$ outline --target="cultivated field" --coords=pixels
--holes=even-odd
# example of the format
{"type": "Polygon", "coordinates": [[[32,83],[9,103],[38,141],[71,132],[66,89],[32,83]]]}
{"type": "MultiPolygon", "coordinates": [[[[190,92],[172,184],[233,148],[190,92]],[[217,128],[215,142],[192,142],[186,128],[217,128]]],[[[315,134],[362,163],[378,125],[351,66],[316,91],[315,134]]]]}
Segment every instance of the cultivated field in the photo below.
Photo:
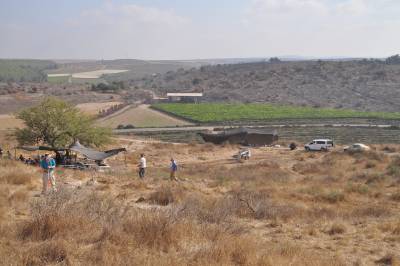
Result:
{"type": "Polygon", "coordinates": [[[107,127],[115,128],[119,125],[132,125],[136,127],[172,127],[177,126],[192,125],[189,122],[175,118],[155,110],[150,109],[148,105],[141,105],[137,107],[126,108],[121,111],[114,114],[103,119],[99,119],[99,124],[107,127]]]}
{"type": "Polygon", "coordinates": [[[235,104],[204,103],[200,104],[155,104],[154,107],[161,110],[189,119],[201,122],[245,121],[249,120],[253,121],[257,120],[298,119],[321,119],[344,118],[400,119],[400,113],[370,112],[366,112],[338,109],[330,109],[306,107],[286,106],[282,106],[267,104],[235,104]]]}
{"type": "Polygon", "coordinates": [[[127,72],[128,70],[107,69],[102,69],[104,70],[98,70],[86,72],[76,73],[72,74],[73,79],[74,78],[83,79],[95,79],[99,78],[103,75],[111,74],[115,74],[120,73],[127,72]]]}
{"type": "Polygon", "coordinates": [[[400,257],[400,167],[399,146],[374,146],[373,151],[367,153],[345,154],[339,150],[328,153],[308,153],[277,148],[252,148],[253,156],[250,161],[239,162],[232,158],[240,147],[227,145],[220,147],[211,145],[159,143],[145,142],[138,139],[119,139],[119,144],[127,147],[129,152],[109,161],[114,169],[108,173],[75,172],[58,168],[57,175],[60,192],[45,197],[39,195],[41,174],[39,170],[6,160],[0,160],[0,253],[2,265],[193,265],[398,265],[400,257]],[[147,177],[142,181],[138,180],[135,167],[139,153],[145,153],[148,160],[147,177]],[[179,166],[179,182],[168,181],[168,162],[171,155],[177,159],[179,166]],[[90,181],[94,176],[98,182],[90,181]]]}
{"type": "Polygon", "coordinates": [[[47,77],[47,82],[56,84],[61,83],[67,83],[71,81],[72,81],[72,75],[70,74],[48,74],[47,77]]]}
{"type": "Polygon", "coordinates": [[[48,74],[47,77],[47,81],[50,83],[65,83],[69,82],[86,83],[86,82],[90,83],[94,82],[98,82],[102,81],[100,79],[103,75],[107,75],[123,73],[129,71],[127,70],[107,69],[103,69],[101,70],[96,70],[92,71],[75,73],[71,74],[65,74],[61,73],[55,74],[48,74]]]}

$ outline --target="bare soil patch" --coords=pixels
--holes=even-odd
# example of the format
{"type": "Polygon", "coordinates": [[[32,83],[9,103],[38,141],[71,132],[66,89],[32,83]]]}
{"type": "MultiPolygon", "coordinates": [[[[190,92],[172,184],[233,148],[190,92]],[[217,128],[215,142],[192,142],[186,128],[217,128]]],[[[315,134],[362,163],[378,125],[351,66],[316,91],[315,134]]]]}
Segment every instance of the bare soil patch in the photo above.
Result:
{"type": "Polygon", "coordinates": [[[136,127],[171,127],[180,126],[191,125],[191,123],[183,120],[178,119],[152,109],[150,109],[148,105],[139,105],[141,106],[126,109],[122,112],[119,112],[116,116],[115,114],[109,117],[99,120],[99,124],[110,127],[115,128],[119,125],[128,125],[130,124],[136,127]]]}

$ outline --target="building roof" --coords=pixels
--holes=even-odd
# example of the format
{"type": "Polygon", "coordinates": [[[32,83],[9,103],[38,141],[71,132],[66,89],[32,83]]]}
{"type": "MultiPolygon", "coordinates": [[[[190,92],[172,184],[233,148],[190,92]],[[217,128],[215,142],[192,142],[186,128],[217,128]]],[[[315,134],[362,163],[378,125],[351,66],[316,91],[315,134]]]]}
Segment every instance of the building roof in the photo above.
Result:
{"type": "Polygon", "coordinates": [[[167,97],[202,97],[203,95],[203,93],[167,93],[167,97]]]}

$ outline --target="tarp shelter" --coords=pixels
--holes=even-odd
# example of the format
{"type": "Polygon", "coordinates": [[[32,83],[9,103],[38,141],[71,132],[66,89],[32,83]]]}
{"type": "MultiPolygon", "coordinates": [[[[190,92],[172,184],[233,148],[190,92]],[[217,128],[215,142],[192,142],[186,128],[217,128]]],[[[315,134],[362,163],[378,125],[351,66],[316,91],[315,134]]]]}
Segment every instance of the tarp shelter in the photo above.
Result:
{"type": "Polygon", "coordinates": [[[67,149],[58,148],[54,148],[46,146],[22,146],[20,147],[15,148],[17,149],[21,149],[27,151],[55,151],[53,152],[60,151],[64,151],[67,149]]]}
{"type": "Polygon", "coordinates": [[[77,142],[70,147],[69,150],[79,153],[83,155],[87,158],[91,160],[98,161],[102,161],[121,152],[126,151],[126,149],[124,148],[114,149],[102,152],[103,151],[97,151],[93,149],[85,147],[77,141],[77,142]]]}
{"type": "Polygon", "coordinates": [[[261,129],[241,128],[236,129],[232,129],[226,130],[222,132],[216,133],[199,133],[203,140],[207,142],[211,142],[215,144],[221,144],[227,142],[234,144],[238,144],[250,146],[261,146],[270,145],[274,142],[278,140],[278,135],[276,131],[270,132],[261,129]]]}
{"type": "Polygon", "coordinates": [[[102,152],[103,151],[98,151],[84,146],[77,141],[71,147],[67,149],[61,148],[55,148],[44,146],[26,146],[18,147],[18,149],[20,149],[28,151],[52,151],[57,153],[58,152],[66,151],[67,152],[71,151],[82,154],[82,155],[91,160],[96,161],[102,161],[121,152],[126,151],[126,149],[124,148],[114,149],[102,152]]]}

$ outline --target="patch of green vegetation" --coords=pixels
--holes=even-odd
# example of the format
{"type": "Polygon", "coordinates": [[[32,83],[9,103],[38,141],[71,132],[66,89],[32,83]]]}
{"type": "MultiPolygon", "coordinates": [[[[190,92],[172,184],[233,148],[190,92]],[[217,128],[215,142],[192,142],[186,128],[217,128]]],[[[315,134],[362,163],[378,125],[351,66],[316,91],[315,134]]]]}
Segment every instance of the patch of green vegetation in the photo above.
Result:
{"type": "Polygon", "coordinates": [[[46,78],[49,83],[57,84],[62,83],[68,83],[70,78],[72,77],[70,76],[50,76],[46,78]]]}
{"type": "Polygon", "coordinates": [[[269,104],[233,104],[213,103],[191,104],[182,104],[167,103],[163,104],[157,104],[153,105],[154,108],[171,113],[178,116],[200,122],[244,121],[268,120],[279,119],[323,119],[346,118],[359,118],[382,119],[400,119],[400,112],[393,113],[383,112],[366,112],[341,109],[334,109],[292,106],[281,106],[269,104]]]}
{"type": "Polygon", "coordinates": [[[112,82],[110,83],[106,83],[92,84],[91,89],[93,91],[101,92],[104,93],[115,92],[125,88],[125,86],[124,82],[112,82]]]}
{"type": "Polygon", "coordinates": [[[72,78],[72,83],[79,84],[95,84],[104,83],[105,81],[101,78],[72,78]]]}
{"type": "Polygon", "coordinates": [[[35,60],[13,59],[0,59],[0,82],[39,82],[46,81],[47,77],[46,70],[54,69],[58,66],[53,61],[43,60],[35,60]]]}

